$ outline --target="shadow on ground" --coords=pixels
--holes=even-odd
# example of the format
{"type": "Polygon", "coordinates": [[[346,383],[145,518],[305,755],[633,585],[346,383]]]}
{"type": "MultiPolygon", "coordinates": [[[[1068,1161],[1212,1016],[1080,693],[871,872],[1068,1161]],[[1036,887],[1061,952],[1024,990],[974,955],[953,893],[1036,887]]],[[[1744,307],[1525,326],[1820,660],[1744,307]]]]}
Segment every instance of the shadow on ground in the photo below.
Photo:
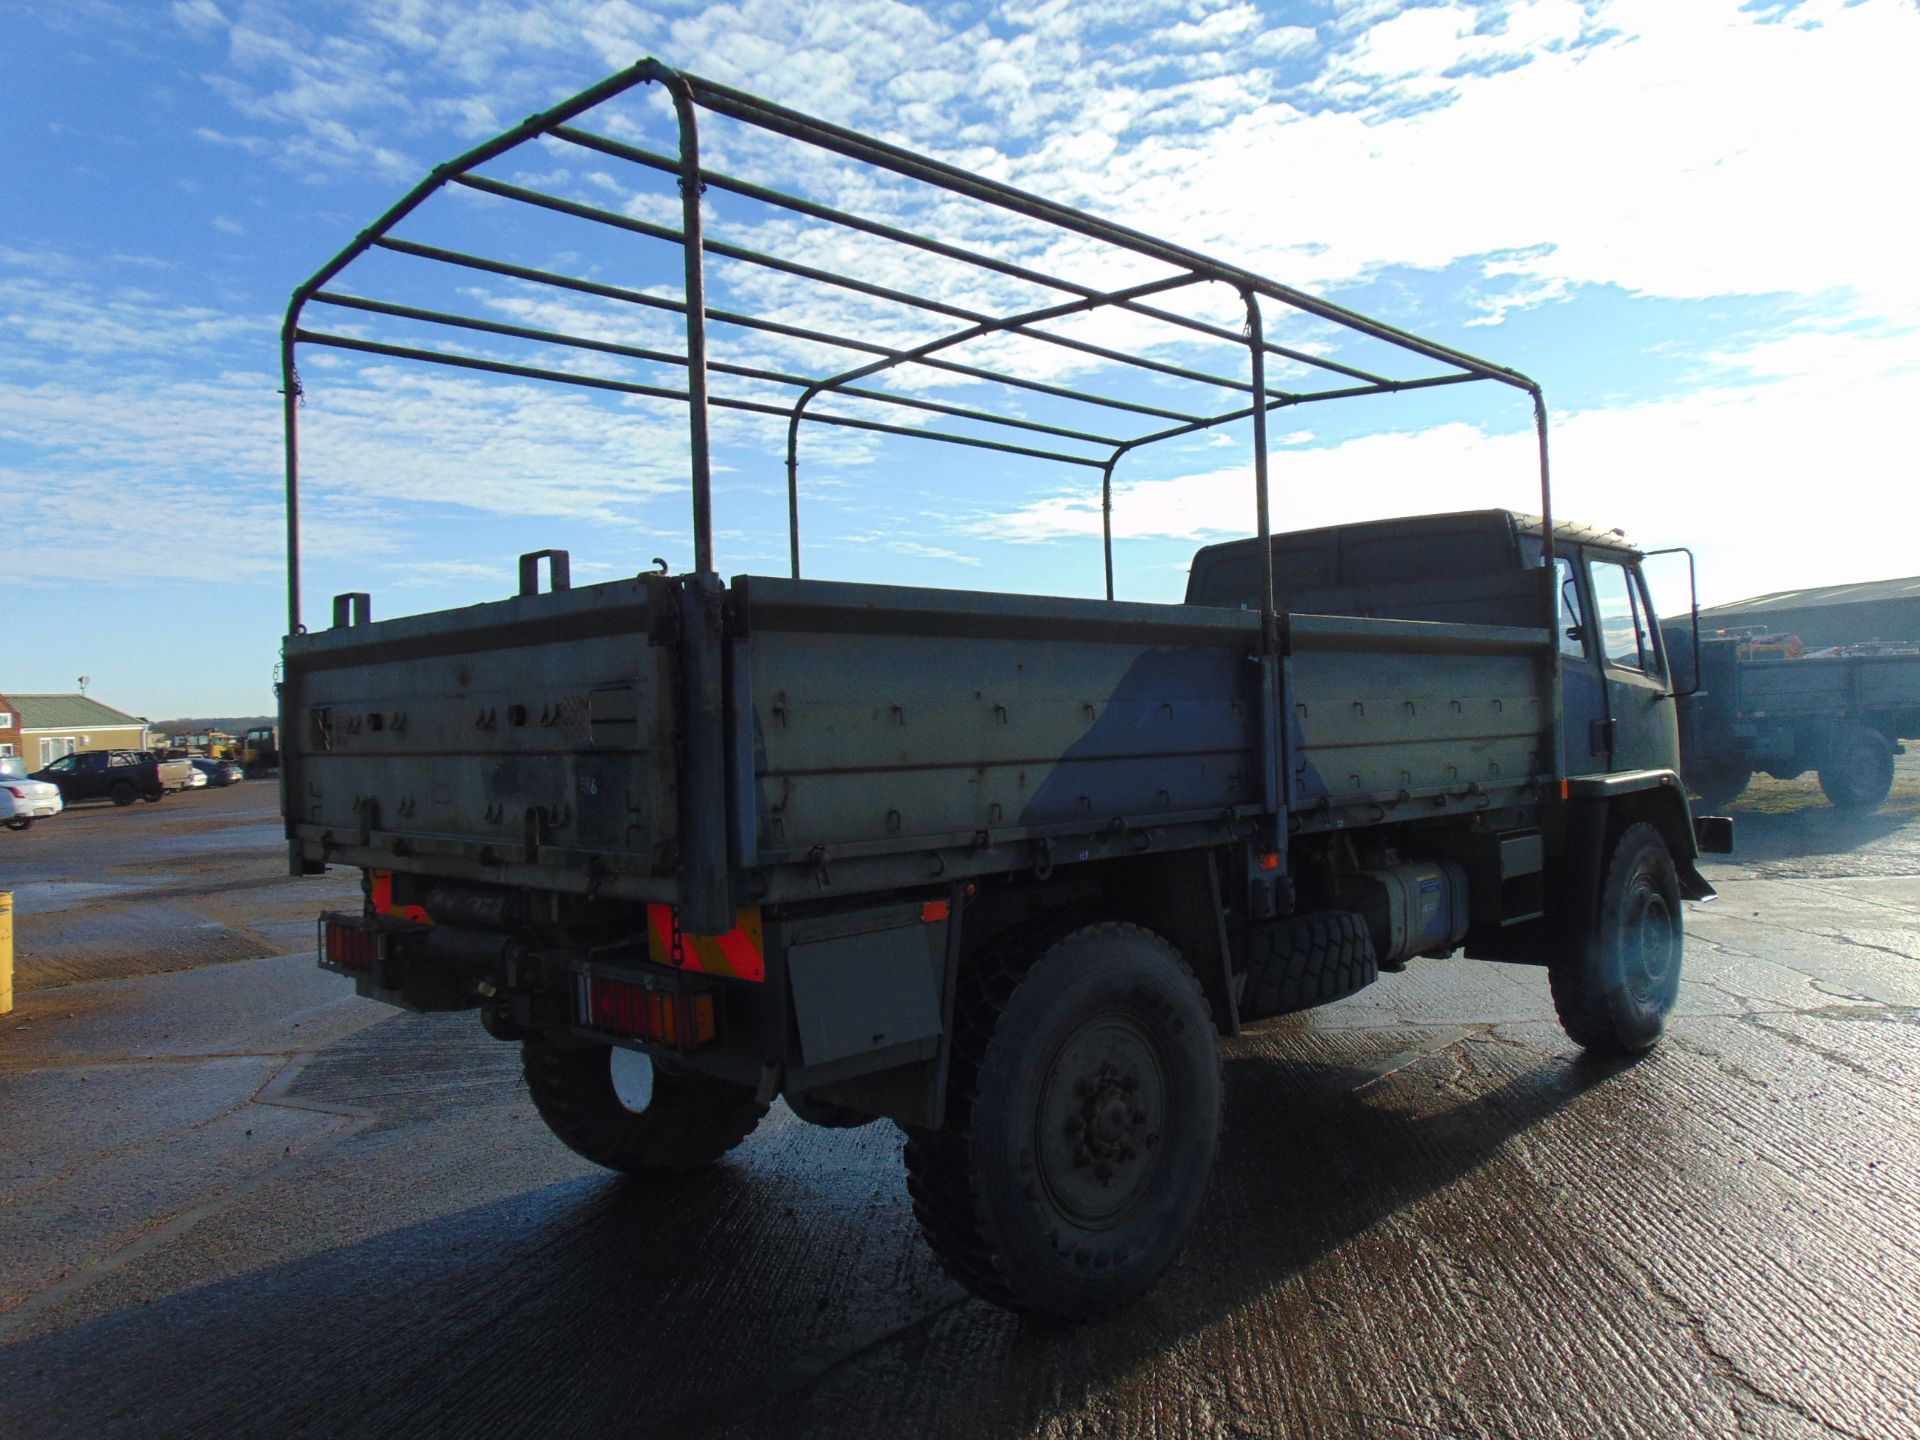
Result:
{"type": "MultiPolygon", "coordinates": [[[[1102,1323],[1072,1329],[1023,1321],[969,1300],[939,1274],[912,1232],[902,1184],[891,1202],[834,1203],[830,1182],[810,1197],[776,1173],[733,1162],[679,1182],[637,1184],[599,1176],[567,1180],[92,1319],[0,1350],[0,1429],[31,1436],[247,1432],[358,1435],[479,1433],[818,1434],[842,1432],[848,1419],[818,1383],[855,1360],[940,1389],[947,1433],[996,1433],[1081,1404],[1161,1354],[1263,1297],[1370,1227],[1485,1164],[1508,1142],[1616,1073],[1614,1068],[1483,1038],[1432,1057],[1432,1083],[1368,1089],[1369,1068],[1244,1055],[1228,1059],[1229,1123],[1206,1220],[1172,1276],[1144,1300],[1102,1323]]],[[[815,1173],[896,1164],[884,1132],[795,1132],[809,1145],[840,1146],[815,1173]]],[[[1405,1029],[1371,1043],[1404,1046],[1405,1029]]]]}

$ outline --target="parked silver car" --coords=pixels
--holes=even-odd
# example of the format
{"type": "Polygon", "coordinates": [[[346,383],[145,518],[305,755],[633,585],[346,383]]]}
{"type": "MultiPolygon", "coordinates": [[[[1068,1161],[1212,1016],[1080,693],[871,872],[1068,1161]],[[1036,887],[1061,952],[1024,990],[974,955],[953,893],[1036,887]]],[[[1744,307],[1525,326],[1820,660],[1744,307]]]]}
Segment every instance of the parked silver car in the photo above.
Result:
{"type": "Polygon", "coordinates": [[[49,818],[62,812],[65,803],[57,785],[29,778],[24,758],[14,756],[0,756],[0,821],[8,829],[25,831],[37,819],[49,818]]]}

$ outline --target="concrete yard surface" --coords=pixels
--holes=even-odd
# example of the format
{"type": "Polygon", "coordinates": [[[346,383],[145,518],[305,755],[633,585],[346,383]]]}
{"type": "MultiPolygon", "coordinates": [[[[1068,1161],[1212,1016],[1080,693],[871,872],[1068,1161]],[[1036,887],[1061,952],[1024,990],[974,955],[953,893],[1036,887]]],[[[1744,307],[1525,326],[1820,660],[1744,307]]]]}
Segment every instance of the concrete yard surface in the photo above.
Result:
{"type": "Polygon", "coordinates": [[[1459,960],[1418,962],[1345,1002],[1262,1026],[1226,1050],[1227,1128],[1203,1221],[1173,1272],[1141,1303],[1078,1329],[1026,1322],[965,1296],[916,1233],[892,1125],[817,1130],[778,1106],[745,1145],[714,1169],[676,1182],[628,1182],[588,1166],[547,1135],[520,1083],[517,1047],[489,1040],[471,1015],[406,1016],[360,999],[310,959],[313,914],[358,901],[355,876],[288,880],[268,783],[121,810],[92,806],[0,841],[0,884],[18,897],[19,1009],[0,1021],[0,1434],[19,1437],[333,1435],[1590,1437],[1915,1437],[1920,1417],[1920,827],[1903,806],[1855,820],[1773,788],[1737,808],[1739,853],[1705,866],[1722,899],[1689,909],[1686,983],[1666,1043],[1633,1065],[1587,1059],[1558,1030],[1542,970],[1459,960]]]}

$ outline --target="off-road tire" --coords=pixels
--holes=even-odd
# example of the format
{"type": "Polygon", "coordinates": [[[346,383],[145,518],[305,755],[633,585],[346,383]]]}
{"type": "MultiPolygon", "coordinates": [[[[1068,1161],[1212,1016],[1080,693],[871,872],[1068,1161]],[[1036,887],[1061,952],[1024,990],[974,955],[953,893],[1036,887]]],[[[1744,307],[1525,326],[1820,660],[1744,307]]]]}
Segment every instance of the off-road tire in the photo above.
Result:
{"type": "Polygon", "coordinates": [[[551,1132],[574,1152],[606,1168],[629,1174],[690,1171],[712,1164],[747,1137],[767,1111],[750,1087],[683,1071],[656,1060],[651,1099],[642,1111],[628,1110],[615,1091],[610,1066],[612,1046],[563,1044],[532,1034],[522,1041],[523,1073],[534,1105],[551,1132]]]}
{"type": "Polygon", "coordinates": [[[1197,1219],[1217,1153],[1222,1110],[1220,1066],[1211,1013],[1196,978],[1167,941],[1133,925],[1103,922],[1074,932],[1034,958],[1035,947],[1012,946],[969,965],[957,994],[946,1124],[938,1131],[910,1130],[904,1155],[915,1216],[930,1247],[952,1275],[973,1294],[1012,1311],[1078,1321],[1104,1313],[1146,1291],[1173,1262],[1197,1219]]]}
{"type": "Polygon", "coordinates": [[[1371,938],[1362,916],[1352,912],[1324,912],[1284,921],[1249,936],[1246,978],[1239,1005],[1240,1018],[1247,1021],[1270,1018],[1326,1004],[1357,992],[1378,978],[1379,970],[1371,938]]]}
{"type": "Polygon", "coordinates": [[[132,805],[138,797],[133,784],[129,781],[122,780],[114,784],[109,791],[109,796],[115,806],[124,807],[132,805]]]}
{"type": "Polygon", "coordinates": [[[1681,899],[1675,866],[1661,833],[1650,823],[1631,824],[1615,839],[1608,858],[1593,926],[1587,934],[1572,937],[1549,966],[1549,981],[1556,1012],[1566,1034],[1585,1049],[1626,1056],[1644,1052],[1658,1042],[1677,996],[1684,948],[1681,899]]]}
{"type": "Polygon", "coordinates": [[[1752,779],[1752,771],[1742,768],[1723,770],[1706,770],[1688,773],[1685,778],[1689,790],[1696,797],[1704,813],[1714,813],[1729,805],[1745,791],[1752,779]]]}
{"type": "Polygon", "coordinates": [[[1869,811],[1878,807],[1890,791],[1894,777],[1894,758],[1890,742],[1879,732],[1867,726],[1856,726],[1842,733],[1828,751],[1818,770],[1819,784],[1833,806],[1842,810],[1869,811]]]}

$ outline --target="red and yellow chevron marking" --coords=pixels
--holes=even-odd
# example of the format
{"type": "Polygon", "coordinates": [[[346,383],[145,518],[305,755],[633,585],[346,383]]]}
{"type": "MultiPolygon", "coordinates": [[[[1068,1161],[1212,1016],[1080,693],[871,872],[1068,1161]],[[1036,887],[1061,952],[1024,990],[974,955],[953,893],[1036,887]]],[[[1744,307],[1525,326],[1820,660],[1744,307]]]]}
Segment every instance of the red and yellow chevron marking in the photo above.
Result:
{"type": "Polygon", "coordinates": [[[393,871],[377,869],[370,871],[373,907],[377,915],[397,915],[414,923],[433,924],[432,920],[425,908],[415,905],[396,907],[393,900],[393,871]]]}
{"type": "MultiPolygon", "coordinates": [[[[759,982],[765,981],[764,943],[760,910],[755,906],[738,911],[739,924],[722,936],[697,936],[683,932],[680,936],[681,956],[677,968],[728,978],[759,982]]],[[[662,904],[648,905],[650,959],[658,964],[674,966],[673,941],[676,927],[673,907],[662,904]]]]}

